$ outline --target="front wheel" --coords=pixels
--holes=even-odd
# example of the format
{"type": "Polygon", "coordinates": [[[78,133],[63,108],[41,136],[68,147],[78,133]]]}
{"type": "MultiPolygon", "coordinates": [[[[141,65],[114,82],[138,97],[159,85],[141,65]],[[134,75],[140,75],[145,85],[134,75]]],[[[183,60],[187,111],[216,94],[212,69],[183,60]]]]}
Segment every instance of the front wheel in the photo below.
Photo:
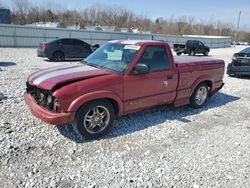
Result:
{"type": "Polygon", "coordinates": [[[204,56],[208,56],[209,52],[207,50],[204,52],[204,56]]]}
{"type": "Polygon", "coordinates": [[[190,99],[190,106],[194,108],[199,108],[203,106],[206,101],[208,97],[208,87],[206,83],[202,83],[198,85],[194,91],[190,99]]]}
{"type": "Polygon", "coordinates": [[[64,54],[61,52],[58,51],[54,53],[52,59],[55,61],[63,61],[64,59],[64,54]]]}
{"type": "Polygon", "coordinates": [[[73,127],[74,129],[79,135],[92,139],[100,137],[104,135],[109,131],[113,124],[115,116],[114,109],[113,105],[107,100],[98,100],[86,104],[84,105],[77,111],[75,119],[73,123],[73,127]]]}
{"type": "Polygon", "coordinates": [[[227,74],[231,77],[236,77],[236,75],[235,74],[230,72],[230,73],[227,74]]]}

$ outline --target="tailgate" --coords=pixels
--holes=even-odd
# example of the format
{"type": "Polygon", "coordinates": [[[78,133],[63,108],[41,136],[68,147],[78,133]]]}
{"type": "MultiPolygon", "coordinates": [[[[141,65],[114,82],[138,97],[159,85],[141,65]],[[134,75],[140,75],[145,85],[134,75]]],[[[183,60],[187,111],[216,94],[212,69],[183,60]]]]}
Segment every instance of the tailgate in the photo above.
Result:
{"type": "Polygon", "coordinates": [[[177,51],[185,49],[185,44],[173,44],[174,48],[174,51],[177,51]]]}

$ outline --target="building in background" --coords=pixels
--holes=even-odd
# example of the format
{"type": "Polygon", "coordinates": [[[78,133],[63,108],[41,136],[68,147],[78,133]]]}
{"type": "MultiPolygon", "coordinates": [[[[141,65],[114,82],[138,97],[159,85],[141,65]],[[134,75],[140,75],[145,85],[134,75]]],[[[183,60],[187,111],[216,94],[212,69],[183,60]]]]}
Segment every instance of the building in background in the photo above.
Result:
{"type": "Polygon", "coordinates": [[[0,24],[11,24],[11,19],[10,10],[8,9],[0,9],[0,24]]]}

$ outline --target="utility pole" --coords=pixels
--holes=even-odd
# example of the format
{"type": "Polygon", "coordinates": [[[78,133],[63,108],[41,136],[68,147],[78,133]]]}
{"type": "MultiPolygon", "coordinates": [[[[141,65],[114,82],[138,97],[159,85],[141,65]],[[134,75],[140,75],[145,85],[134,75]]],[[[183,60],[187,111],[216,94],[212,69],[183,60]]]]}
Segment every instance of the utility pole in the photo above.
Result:
{"type": "Polygon", "coordinates": [[[238,37],[239,27],[240,19],[241,11],[239,11],[238,18],[237,26],[235,36],[235,40],[234,45],[235,47],[235,43],[238,43],[238,37]]]}

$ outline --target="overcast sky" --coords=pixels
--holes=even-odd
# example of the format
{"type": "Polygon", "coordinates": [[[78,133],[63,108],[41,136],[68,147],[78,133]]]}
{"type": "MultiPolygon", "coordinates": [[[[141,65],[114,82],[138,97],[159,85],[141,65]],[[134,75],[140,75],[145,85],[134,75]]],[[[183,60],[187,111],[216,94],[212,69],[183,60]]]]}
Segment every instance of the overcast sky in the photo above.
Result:
{"type": "MultiPolygon", "coordinates": [[[[31,2],[35,5],[49,6],[67,9],[82,9],[94,4],[106,5],[111,6],[125,7],[133,12],[137,14],[141,14],[145,15],[149,18],[154,19],[158,17],[168,18],[172,17],[176,18],[180,16],[194,16],[197,21],[201,21],[207,23],[216,22],[219,20],[226,23],[231,23],[236,27],[238,15],[240,9],[242,13],[241,16],[240,28],[244,30],[250,30],[250,0],[191,0],[193,1],[181,0],[174,1],[166,0],[104,0],[50,0],[32,0],[31,2]]],[[[11,5],[11,0],[1,1],[6,4],[11,5]]]]}

